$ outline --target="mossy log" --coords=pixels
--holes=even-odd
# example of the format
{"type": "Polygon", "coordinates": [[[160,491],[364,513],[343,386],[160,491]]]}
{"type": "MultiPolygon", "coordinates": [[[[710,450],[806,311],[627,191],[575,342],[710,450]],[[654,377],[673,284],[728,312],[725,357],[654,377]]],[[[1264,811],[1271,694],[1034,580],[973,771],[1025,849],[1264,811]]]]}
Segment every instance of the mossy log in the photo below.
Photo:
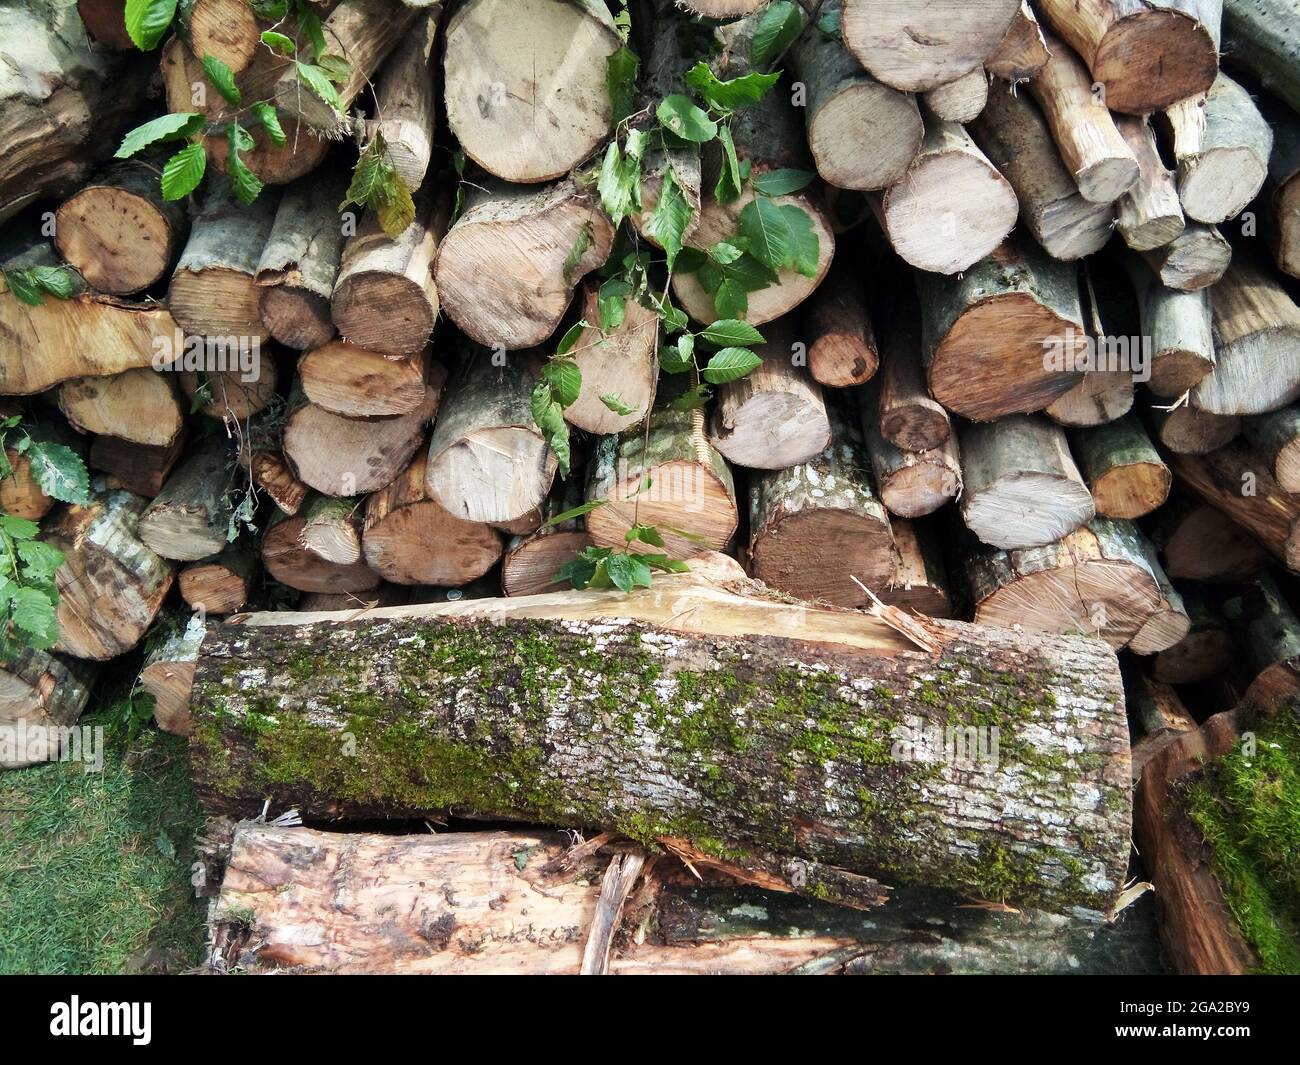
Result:
{"type": "Polygon", "coordinates": [[[85,709],[97,671],[95,664],[67,656],[20,647],[9,658],[0,658],[0,769],[19,768],[58,756],[51,750],[50,741],[57,743],[58,730],[75,724],[85,709]],[[32,730],[51,730],[43,733],[32,730]]]}
{"type": "Polygon", "coordinates": [[[627,596],[591,591],[375,611],[360,620],[345,615],[261,614],[214,628],[204,641],[194,683],[192,757],[197,787],[209,810],[235,812],[295,806],[306,816],[423,815],[440,810],[609,829],[648,843],[665,836],[822,898],[872,905],[883,897],[879,880],[948,887],[976,897],[1058,911],[1108,912],[1123,886],[1128,858],[1129,746],[1115,657],[1097,640],[1055,636],[1049,639],[951,622],[927,622],[933,649],[922,651],[883,621],[858,614],[735,594],[682,576],[627,596]],[[999,729],[998,756],[928,752],[926,728],[999,729]]]}

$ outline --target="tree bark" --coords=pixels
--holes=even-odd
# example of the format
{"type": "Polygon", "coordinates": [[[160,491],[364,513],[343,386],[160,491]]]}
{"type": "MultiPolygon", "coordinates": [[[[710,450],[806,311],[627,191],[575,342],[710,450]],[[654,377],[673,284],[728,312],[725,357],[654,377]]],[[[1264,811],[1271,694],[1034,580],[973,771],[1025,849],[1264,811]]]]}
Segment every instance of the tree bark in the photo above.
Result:
{"type": "Polygon", "coordinates": [[[862,292],[862,282],[847,271],[833,269],[827,279],[807,303],[803,325],[809,336],[807,355],[808,367],[815,381],[824,386],[837,388],[863,384],[875,375],[879,362],[875,335],[862,292]]]}
{"type": "Polygon", "coordinates": [[[1097,513],[1105,517],[1135,519],[1152,512],[1162,505],[1168,496],[1173,476],[1161,459],[1136,415],[1130,413],[1115,421],[1095,428],[1070,433],[1071,448],[1092,494],[1097,513]]]}
{"type": "Polygon", "coordinates": [[[57,730],[75,725],[87,705],[97,670],[93,664],[70,657],[19,647],[15,656],[0,660],[0,730],[13,727],[15,741],[21,736],[23,742],[8,750],[4,741],[0,738],[0,770],[29,766],[56,756],[50,745],[56,739],[47,732],[42,738],[34,729],[57,730]]]}
{"type": "Polygon", "coordinates": [[[232,478],[228,467],[233,466],[234,458],[223,434],[215,434],[195,448],[176,468],[160,492],[139,518],[139,536],[142,543],[161,557],[178,561],[196,561],[218,553],[229,541],[228,532],[234,506],[229,496],[232,478]]]}
{"type": "Polygon", "coordinates": [[[564,410],[564,417],[571,424],[587,432],[602,435],[624,431],[642,422],[654,405],[659,369],[657,354],[659,316],[632,297],[625,299],[622,322],[607,333],[600,328],[599,285],[589,282],[584,285],[582,300],[582,320],[592,324],[582,331],[571,353],[582,374],[582,384],[576,401],[564,410]],[[632,410],[627,414],[620,414],[602,401],[608,395],[632,410]]]}
{"type": "Polygon", "coordinates": [[[1296,60],[1300,55],[1300,47],[1295,34],[1294,12],[1286,0],[1223,0],[1224,30],[1224,48],[1230,59],[1250,69],[1268,90],[1287,103],[1293,112],[1300,112],[1300,71],[1296,60]]]}
{"type": "Polygon", "coordinates": [[[1182,234],[1167,244],[1142,254],[1146,262],[1154,270],[1165,287],[1185,292],[1194,292],[1216,284],[1224,274],[1232,258],[1232,249],[1216,228],[1195,224],[1188,224],[1182,234]]]}
{"type": "Polygon", "coordinates": [[[310,507],[313,496],[308,495],[297,515],[289,516],[278,510],[270,521],[262,541],[262,560],[267,573],[271,578],[291,588],[305,592],[328,593],[367,593],[379,587],[382,579],[363,562],[342,565],[328,562],[306,550],[301,544],[301,535],[306,521],[305,512],[310,507]]]}
{"type": "Polygon", "coordinates": [[[1118,200],[1118,228],[1126,244],[1135,251],[1143,251],[1168,244],[1182,233],[1186,225],[1173,173],[1167,170],[1160,156],[1153,131],[1145,118],[1123,116],[1116,118],[1116,125],[1139,164],[1139,180],[1118,200]]]}
{"type": "Polygon", "coordinates": [[[1135,784],[1140,780],[1145,767],[1159,752],[1181,737],[1199,727],[1169,684],[1136,672],[1127,678],[1126,691],[1131,724],[1141,731],[1141,737],[1134,742],[1132,748],[1132,776],[1135,784]]]}
{"type": "Polygon", "coordinates": [[[296,614],[255,615],[240,625],[217,626],[205,640],[194,684],[192,757],[197,785],[210,810],[294,806],[306,816],[463,811],[561,825],[594,825],[645,840],[670,835],[705,855],[723,850],[730,864],[779,878],[819,897],[869,903],[882,897],[876,877],[953,888],[975,897],[1058,910],[1108,911],[1123,885],[1128,854],[1128,739],[1116,660],[1099,642],[1074,638],[1043,639],[949,622],[928,622],[937,650],[923,653],[883,622],[866,616],[733,594],[700,582],[670,578],[626,597],[590,592],[392,610],[368,619],[296,614]],[[972,721],[976,716],[1005,734],[996,761],[934,759],[912,728],[972,721]],[[935,706],[921,677],[951,672],[967,678],[935,706]],[[631,675],[647,708],[601,709],[631,675]],[[619,684],[571,684],[574,669],[605,672],[619,684]],[[780,709],[786,700],[816,708],[808,724],[780,709]],[[357,742],[357,760],[337,757],[346,730],[357,742]],[[898,742],[896,760],[883,739],[892,727],[898,742]],[[446,683],[475,668],[476,684],[446,683]]]}
{"type": "Polygon", "coordinates": [[[168,449],[179,439],[184,427],[184,416],[178,396],[179,391],[169,374],[159,373],[150,368],[138,368],[110,376],[76,378],[63,382],[58,389],[59,408],[72,426],[84,433],[107,435],[141,445],[168,449]]]}
{"type": "Polygon", "coordinates": [[[305,397],[323,410],[350,418],[387,417],[410,414],[420,409],[424,402],[427,383],[445,379],[446,372],[441,364],[431,365],[432,351],[430,346],[407,358],[391,358],[336,339],[302,355],[298,362],[298,373],[305,397]]]}

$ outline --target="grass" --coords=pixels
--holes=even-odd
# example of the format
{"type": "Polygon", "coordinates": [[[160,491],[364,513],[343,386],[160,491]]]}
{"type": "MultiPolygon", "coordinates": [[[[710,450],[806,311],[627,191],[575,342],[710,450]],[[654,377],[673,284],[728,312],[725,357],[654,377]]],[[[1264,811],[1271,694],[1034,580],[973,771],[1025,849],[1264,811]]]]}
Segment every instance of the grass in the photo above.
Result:
{"type": "Polygon", "coordinates": [[[0,974],[105,974],[182,971],[200,961],[203,936],[203,910],[190,884],[193,842],[202,820],[190,779],[186,741],[139,724],[143,707],[120,690],[106,694],[80,724],[104,727],[104,765],[101,773],[86,773],[81,763],[55,763],[0,773],[0,974]]]}

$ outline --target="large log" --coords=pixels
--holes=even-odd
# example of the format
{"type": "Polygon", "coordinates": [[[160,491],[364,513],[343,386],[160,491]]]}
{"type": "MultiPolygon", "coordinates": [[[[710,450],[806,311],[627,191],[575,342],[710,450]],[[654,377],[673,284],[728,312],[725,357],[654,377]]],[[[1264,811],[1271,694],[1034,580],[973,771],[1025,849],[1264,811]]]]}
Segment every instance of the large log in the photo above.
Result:
{"type": "Polygon", "coordinates": [[[1218,70],[1218,48],[1223,0],[1042,0],[1038,7],[1057,34],[1085,59],[1094,80],[1103,86],[1105,105],[1116,111],[1140,115],[1156,111],[1209,88],[1218,70]]]}
{"type": "Polygon", "coordinates": [[[17,768],[59,758],[59,730],[74,726],[86,707],[96,675],[95,665],[68,656],[52,654],[18,646],[5,658],[0,658],[0,769],[17,768]]]}
{"type": "Polygon", "coordinates": [[[184,417],[179,398],[179,391],[170,374],[156,372],[150,368],[137,368],[116,375],[76,378],[63,382],[58,389],[58,406],[72,426],[82,432],[111,436],[138,444],[168,449],[177,441],[184,428],[184,417]]]}
{"type": "Polygon", "coordinates": [[[590,324],[580,334],[571,354],[583,377],[577,399],[563,411],[565,419],[580,430],[600,435],[621,432],[640,423],[654,406],[659,368],[657,356],[659,333],[659,316],[632,297],[625,300],[622,321],[607,332],[600,328],[599,285],[589,283],[584,285],[582,300],[582,320],[590,324]],[[612,397],[631,411],[622,415],[606,403],[603,397],[612,397]]]}
{"type": "Polygon", "coordinates": [[[1300,42],[1297,38],[1294,4],[1287,0],[1223,0],[1224,33],[1223,44],[1230,61],[1241,65],[1252,71],[1265,87],[1287,103],[1294,112],[1300,113],[1300,42]]]}
{"type": "Polygon", "coordinates": [[[198,790],[210,809],[232,811],[295,806],[306,816],[424,814],[445,809],[562,825],[595,825],[648,842],[663,835],[821,897],[863,903],[882,897],[874,877],[954,888],[972,896],[1057,910],[1109,911],[1123,885],[1128,856],[1129,752],[1116,659],[1099,642],[1071,637],[1040,638],[949,622],[925,623],[933,649],[923,652],[882,620],[858,614],[735,594],[683,576],[625,596],[590,591],[375,611],[361,620],[342,615],[264,614],[212,629],[204,642],[194,684],[192,758],[198,790]],[[920,728],[975,726],[1001,729],[997,759],[966,753],[936,757],[920,728]],[[639,691],[638,704],[620,702],[629,682],[639,691]],[[356,744],[356,757],[338,757],[348,737],[356,744]]]}
{"type": "Polygon", "coordinates": [[[406,358],[391,358],[340,340],[336,340],[301,355],[297,368],[304,395],[315,405],[329,412],[351,418],[388,417],[413,413],[424,404],[427,384],[444,376],[445,372],[441,367],[431,367],[432,352],[428,347],[406,358]]]}

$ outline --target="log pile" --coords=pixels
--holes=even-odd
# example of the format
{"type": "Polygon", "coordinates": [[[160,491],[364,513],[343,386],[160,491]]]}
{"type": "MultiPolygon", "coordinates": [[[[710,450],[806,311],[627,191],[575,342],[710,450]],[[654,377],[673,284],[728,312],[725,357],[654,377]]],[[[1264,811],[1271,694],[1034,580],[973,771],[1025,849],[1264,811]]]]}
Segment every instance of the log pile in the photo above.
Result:
{"type": "Polygon", "coordinates": [[[1212,949],[1189,942],[1188,924],[1234,901],[1212,858],[1188,858],[1184,782],[1232,750],[1253,703],[1286,716],[1300,678],[1300,321],[1300,107],[1295,0],[992,0],[895,4],[863,0],[344,0],[331,4],[182,3],[173,24],[140,24],[118,4],[22,0],[0,16],[0,302],[1,577],[0,721],[70,727],[86,707],[98,662],[132,663],[164,729],[190,736],[197,789],[212,812],[244,820],[269,803],[311,819],[492,818],[596,833],[572,852],[531,829],[383,838],[240,824],[226,847],[211,966],[259,971],[865,971],[1002,970],[1017,947],[989,953],[977,920],[931,951],[904,945],[904,928],[963,896],[1026,910],[1024,958],[1046,971],[1118,905],[1127,878],[1132,813],[1174,963],[1189,971],[1272,966],[1239,913],[1212,949]],[[789,895],[780,905],[880,908],[879,926],[844,916],[818,938],[701,935],[731,891],[789,895]],[[359,900],[320,949],[294,940],[299,901],[266,888],[304,869],[311,875],[359,900]],[[430,909],[411,885],[430,876],[500,884],[505,907],[430,909]],[[389,868],[409,927],[384,926],[366,889],[339,888],[338,869],[389,868]],[[547,948],[464,949],[538,907],[547,948]],[[990,758],[954,759],[954,733],[988,754],[990,758]],[[713,877],[692,895],[683,868],[713,877]]]}

